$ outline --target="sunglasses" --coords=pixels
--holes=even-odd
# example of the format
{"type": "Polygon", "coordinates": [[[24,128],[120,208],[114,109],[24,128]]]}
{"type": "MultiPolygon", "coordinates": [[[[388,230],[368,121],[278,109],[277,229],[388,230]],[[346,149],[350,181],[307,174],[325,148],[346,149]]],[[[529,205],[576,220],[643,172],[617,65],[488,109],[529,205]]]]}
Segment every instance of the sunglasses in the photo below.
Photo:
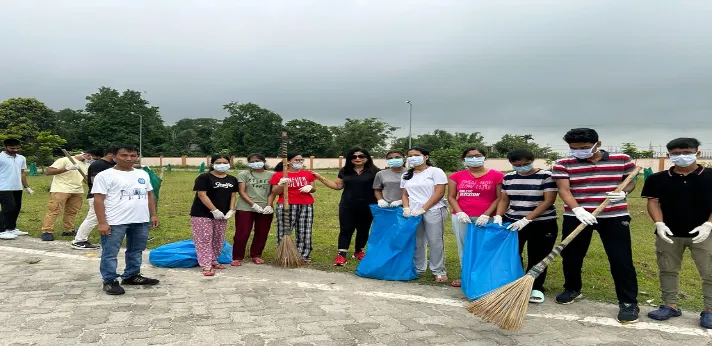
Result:
{"type": "Polygon", "coordinates": [[[356,158],[360,159],[364,159],[368,158],[367,156],[363,154],[358,154],[360,155],[353,155],[352,154],[351,159],[356,159],[356,158]]]}

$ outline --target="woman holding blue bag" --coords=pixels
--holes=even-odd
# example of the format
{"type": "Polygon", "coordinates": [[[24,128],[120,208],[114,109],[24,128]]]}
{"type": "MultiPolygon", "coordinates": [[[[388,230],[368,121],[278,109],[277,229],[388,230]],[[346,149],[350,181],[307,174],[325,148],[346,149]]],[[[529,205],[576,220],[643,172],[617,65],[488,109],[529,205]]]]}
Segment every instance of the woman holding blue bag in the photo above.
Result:
{"type": "Polygon", "coordinates": [[[380,208],[394,208],[402,205],[402,190],[400,186],[402,176],[404,172],[404,167],[405,162],[404,155],[398,151],[391,151],[386,154],[387,165],[388,169],[381,170],[376,175],[373,184],[374,193],[377,200],[377,203],[380,208]]]}

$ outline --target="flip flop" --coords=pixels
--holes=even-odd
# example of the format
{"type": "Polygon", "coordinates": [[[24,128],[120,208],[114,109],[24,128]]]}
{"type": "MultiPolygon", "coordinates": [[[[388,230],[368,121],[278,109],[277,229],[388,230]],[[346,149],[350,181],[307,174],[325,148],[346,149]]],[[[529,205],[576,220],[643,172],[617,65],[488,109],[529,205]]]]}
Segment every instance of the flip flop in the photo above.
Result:
{"type": "Polygon", "coordinates": [[[264,260],[258,257],[254,257],[256,258],[252,258],[252,261],[253,263],[258,265],[266,263],[264,261],[264,260]]]}
{"type": "Polygon", "coordinates": [[[242,261],[240,260],[234,260],[231,262],[231,266],[241,266],[242,261]]]}
{"type": "Polygon", "coordinates": [[[545,298],[544,293],[538,290],[532,290],[530,295],[529,302],[532,303],[539,304],[544,302],[545,298]]]}
{"type": "Polygon", "coordinates": [[[461,287],[461,281],[459,280],[455,280],[451,282],[451,286],[454,287],[461,287]]]}
{"type": "Polygon", "coordinates": [[[205,276],[214,276],[215,274],[214,270],[212,268],[206,269],[208,268],[203,268],[202,274],[205,276]]]}
{"type": "Polygon", "coordinates": [[[219,270],[226,269],[226,267],[224,265],[220,264],[214,264],[213,263],[212,268],[217,269],[221,269],[219,270]]]}

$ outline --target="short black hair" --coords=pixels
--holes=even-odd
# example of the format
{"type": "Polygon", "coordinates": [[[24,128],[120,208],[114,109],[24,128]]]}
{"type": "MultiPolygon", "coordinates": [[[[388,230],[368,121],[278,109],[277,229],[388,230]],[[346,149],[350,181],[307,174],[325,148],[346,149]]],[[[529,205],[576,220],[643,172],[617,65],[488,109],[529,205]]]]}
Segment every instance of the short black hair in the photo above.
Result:
{"type": "Polygon", "coordinates": [[[534,156],[533,152],[527,149],[515,149],[511,151],[510,151],[507,156],[508,161],[513,162],[513,161],[526,160],[534,161],[534,156]]]}
{"type": "Polygon", "coordinates": [[[599,140],[599,136],[597,132],[593,129],[587,128],[577,128],[569,130],[564,137],[565,142],[569,144],[574,143],[597,143],[599,140]]]}
{"type": "Polygon", "coordinates": [[[17,146],[21,145],[21,143],[19,139],[12,138],[8,138],[3,141],[4,146],[8,147],[9,146],[17,146]]]}
{"type": "Polygon", "coordinates": [[[694,138],[689,138],[683,137],[681,138],[677,138],[672,140],[668,142],[666,146],[668,151],[676,149],[693,149],[697,150],[701,144],[701,142],[694,138]]]}
{"type": "Polygon", "coordinates": [[[104,154],[105,150],[99,149],[90,149],[92,150],[88,150],[84,153],[87,153],[93,156],[101,157],[105,155],[104,154]]]}
{"type": "Polygon", "coordinates": [[[114,156],[118,155],[118,152],[122,149],[126,150],[128,152],[138,152],[138,150],[136,146],[132,145],[117,145],[112,148],[112,152],[114,156]]]}
{"type": "Polygon", "coordinates": [[[468,152],[472,151],[476,151],[480,152],[480,154],[486,157],[487,157],[487,153],[485,149],[480,147],[469,147],[467,148],[466,148],[462,151],[461,158],[462,159],[464,160],[467,155],[468,152]]]}

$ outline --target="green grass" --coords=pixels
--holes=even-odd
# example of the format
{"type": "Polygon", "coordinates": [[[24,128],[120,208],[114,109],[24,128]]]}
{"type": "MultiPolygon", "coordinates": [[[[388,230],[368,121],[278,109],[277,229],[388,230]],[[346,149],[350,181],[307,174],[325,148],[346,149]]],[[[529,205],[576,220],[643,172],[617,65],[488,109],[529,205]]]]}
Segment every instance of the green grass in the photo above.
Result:
{"type": "MultiPolygon", "coordinates": [[[[191,234],[188,213],[193,200],[192,185],[198,172],[166,172],[160,194],[159,211],[161,227],[151,232],[155,239],[148,243],[152,249],[163,244],[190,238],[191,234]]],[[[645,201],[638,197],[642,181],[629,200],[632,219],[631,225],[634,259],[638,274],[640,304],[646,304],[647,300],[653,299],[653,304],[659,304],[658,280],[654,246],[653,224],[647,215],[645,201]]],[[[338,228],[337,207],[341,192],[331,190],[320,184],[317,185],[313,239],[314,246],[312,267],[320,270],[353,273],[357,262],[353,259],[346,267],[336,267],[332,265],[337,246],[338,228]]],[[[587,299],[616,303],[614,288],[607,259],[598,237],[595,234],[583,267],[584,293],[587,299]]],[[[18,228],[30,232],[31,236],[39,237],[42,218],[45,212],[51,176],[27,177],[36,194],[31,196],[25,195],[18,228]]],[[[702,309],[701,282],[692,260],[686,254],[680,276],[680,305],[685,308],[702,309]]],[[[456,279],[461,275],[455,242],[448,219],[445,232],[447,272],[450,279],[456,279]]],[[[551,264],[546,284],[549,296],[557,294],[561,289],[563,281],[560,259],[551,264]]],[[[273,226],[265,255],[266,260],[272,259],[275,248],[275,227],[273,226]]],[[[415,282],[432,285],[432,275],[425,275],[415,282]]],[[[86,202],[75,223],[78,227],[86,214],[86,202]]],[[[234,233],[234,225],[231,221],[226,238],[231,239],[234,233]]],[[[90,241],[98,242],[97,232],[93,230],[90,241]]],[[[61,233],[61,220],[58,220],[54,230],[61,233]]],[[[331,178],[335,178],[335,171],[322,173],[331,178]]]]}

